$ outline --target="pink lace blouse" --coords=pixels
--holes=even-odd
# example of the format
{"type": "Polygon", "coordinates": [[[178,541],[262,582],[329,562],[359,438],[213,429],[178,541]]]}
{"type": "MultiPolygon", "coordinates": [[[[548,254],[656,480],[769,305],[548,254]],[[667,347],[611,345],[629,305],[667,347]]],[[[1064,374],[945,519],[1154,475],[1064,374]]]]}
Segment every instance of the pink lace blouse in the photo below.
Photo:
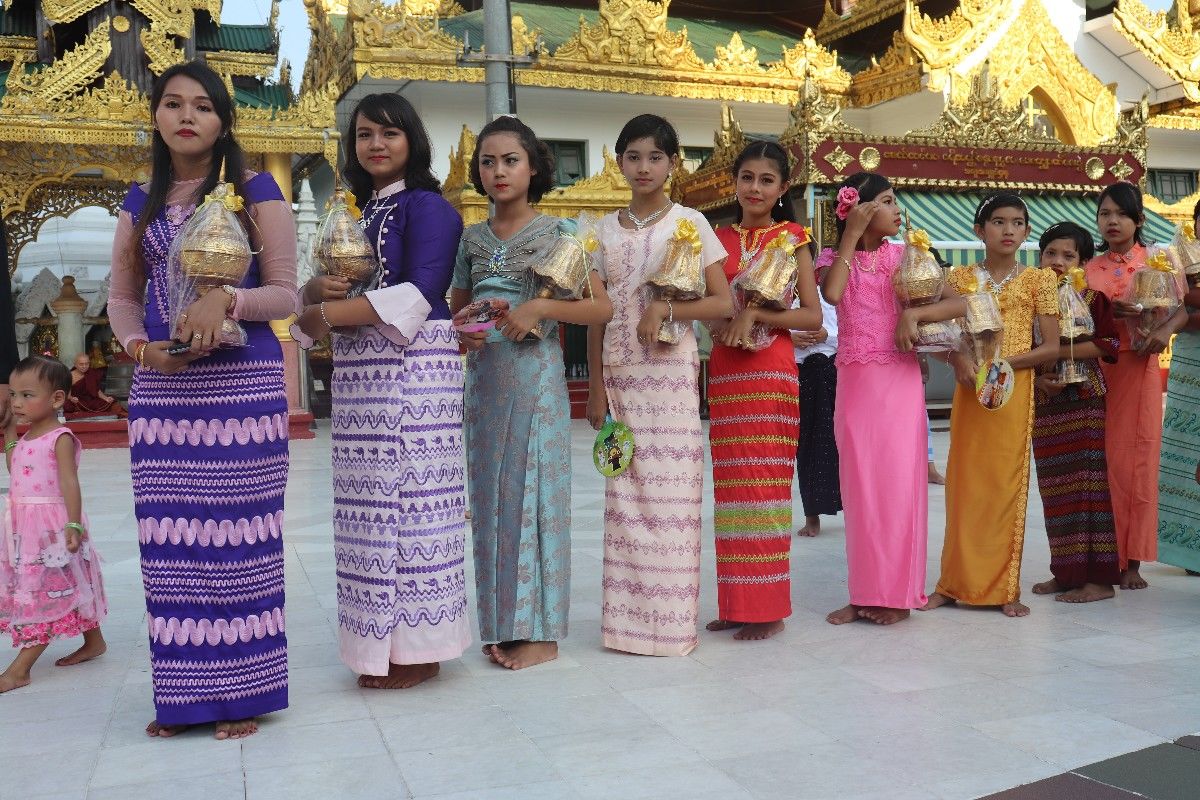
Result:
{"type": "MultiPolygon", "coordinates": [[[[903,248],[898,244],[884,242],[876,252],[856,251],[842,301],[837,304],[838,340],[837,364],[895,363],[916,357],[910,353],[899,353],[894,342],[894,335],[900,311],[900,306],[892,285],[892,275],[899,265],[903,248]]],[[[819,276],[832,265],[837,252],[827,247],[819,255],[815,265],[819,276]]]]}
{"type": "MultiPolygon", "coordinates": [[[[235,320],[269,321],[287,318],[295,310],[297,286],[296,259],[296,229],[291,207],[283,200],[272,200],[248,206],[256,225],[250,226],[250,236],[253,248],[260,251],[258,255],[261,285],[253,288],[239,288],[230,314],[235,320]]],[[[113,245],[108,314],[111,326],[118,340],[127,350],[130,342],[149,338],[144,325],[146,280],[135,272],[130,263],[130,244],[134,223],[129,212],[120,211],[113,245]]],[[[202,179],[172,182],[166,201],[168,216],[176,215],[182,220],[193,211],[199,199],[193,196],[202,179]]]]}

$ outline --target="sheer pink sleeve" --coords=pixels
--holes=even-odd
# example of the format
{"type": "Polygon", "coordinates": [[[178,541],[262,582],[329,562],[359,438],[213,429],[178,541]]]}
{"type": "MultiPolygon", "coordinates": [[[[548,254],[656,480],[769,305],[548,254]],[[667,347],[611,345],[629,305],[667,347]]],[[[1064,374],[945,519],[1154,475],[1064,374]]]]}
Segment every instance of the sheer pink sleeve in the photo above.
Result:
{"type": "Polygon", "coordinates": [[[250,321],[268,321],[284,319],[297,311],[297,273],[296,258],[297,240],[295,222],[290,205],[281,200],[271,200],[254,204],[252,213],[255,224],[250,226],[251,243],[259,253],[260,286],[252,288],[240,288],[236,290],[237,297],[230,314],[234,319],[250,321]]]}
{"type": "Polygon", "coordinates": [[[124,210],[118,213],[118,221],[112,249],[110,287],[108,303],[108,315],[111,327],[119,342],[127,350],[131,341],[149,339],[144,323],[145,313],[145,280],[130,262],[130,242],[134,227],[131,215],[124,210]]]}

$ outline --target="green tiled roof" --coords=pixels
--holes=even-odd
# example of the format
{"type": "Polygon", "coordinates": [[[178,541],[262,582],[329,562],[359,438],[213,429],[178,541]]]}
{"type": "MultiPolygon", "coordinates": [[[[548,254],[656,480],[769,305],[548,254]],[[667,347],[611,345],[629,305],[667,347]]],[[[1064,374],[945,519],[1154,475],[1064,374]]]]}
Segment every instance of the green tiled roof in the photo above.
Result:
{"type": "Polygon", "coordinates": [[[7,10],[0,9],[0,36],[13,36],[34,37],[36,33],[35,13],[33,4],[27,4],[19,8],[7,10]]]}
{"type": "MultiPolygon", "coordinates": [[[[797,41],[794,37],[768,29],[746,30],[736,23],[726,21],[672,16],[668,20],[668,27],[675,32],[685,28],[697,54],[703,61],[711,61],[715,58],[717,46],[727,46],[734,32],[739,32],[746,48],[757,48],[759,60],[764,64],[780,60],[783,49],[793,47],[797,41]]],[[[590,24],[595,24],[600,16],[595,8],[558,7],[538,4],[516,2],[511,4],[512,14],[521,16],[528,28],[540,30],[544,41],[551,52],[577,33],[581,16],[590,24]]],[[[468,32],[473,47],[483,46],[483,11],[474,11],[440,22],[443,31],[462,40],[468,32]]]]}
{"type": "Polygon", "coordinates": [[[288,108],[291,104],[288,87],[274,84],[250,89],[235,87],[235,104],[241,107],[260,108],[288,108]]]}
{"type": "Polygon", "coordinates": [[[219,51],[223,50],[253,53],[276,53],[277,45],[270,25],[237,25],[229,24],[217,25],[210,20],[202,18],[197,21],[195,36],[195,44],[199,51],[219,51]]]}

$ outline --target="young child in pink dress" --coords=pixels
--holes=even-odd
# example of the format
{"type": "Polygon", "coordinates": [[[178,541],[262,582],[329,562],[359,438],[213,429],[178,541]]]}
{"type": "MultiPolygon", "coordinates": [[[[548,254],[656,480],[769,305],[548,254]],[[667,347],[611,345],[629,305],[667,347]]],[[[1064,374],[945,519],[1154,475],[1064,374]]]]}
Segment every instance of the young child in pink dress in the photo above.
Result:
{"type": "Polygon", "coordinates": [[[108,611],[97,556],[92,547],[83,515],[78,473],[81,447],[76,437],[57,419],[71,386],[70,371],[55,359],[34,355],[19,362],[10,373],[9,388],[13,413],[5,432],[5,450],[10,479],[8,502],[0,516],[0,632],[8,632],[20,653],[0,676],[0,694],[30,684],[30,670],[52,640],[83,635],[83,647],[55,663],[66,667],[101,656],[107,649],[99,626],[108,611]],[[15,429],[18,421],[30,425],[25,435],[18,440],[15,429]]]}

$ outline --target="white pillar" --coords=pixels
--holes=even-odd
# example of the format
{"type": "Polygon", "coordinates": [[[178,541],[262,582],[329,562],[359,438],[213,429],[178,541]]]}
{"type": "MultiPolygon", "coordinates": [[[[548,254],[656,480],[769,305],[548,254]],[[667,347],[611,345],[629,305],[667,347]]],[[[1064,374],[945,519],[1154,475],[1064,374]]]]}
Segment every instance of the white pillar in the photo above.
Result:
{"type": "Polygon", "coordinates": [[[48,304],[57,319],[59,349],[58,360],[71,367],[76,356],[85,351],[84,343],[83,316],[87,303],[78,294],[74,285],[76,279],[68,274],[62,280],[62,289],[58,297],[48,304]]]}

